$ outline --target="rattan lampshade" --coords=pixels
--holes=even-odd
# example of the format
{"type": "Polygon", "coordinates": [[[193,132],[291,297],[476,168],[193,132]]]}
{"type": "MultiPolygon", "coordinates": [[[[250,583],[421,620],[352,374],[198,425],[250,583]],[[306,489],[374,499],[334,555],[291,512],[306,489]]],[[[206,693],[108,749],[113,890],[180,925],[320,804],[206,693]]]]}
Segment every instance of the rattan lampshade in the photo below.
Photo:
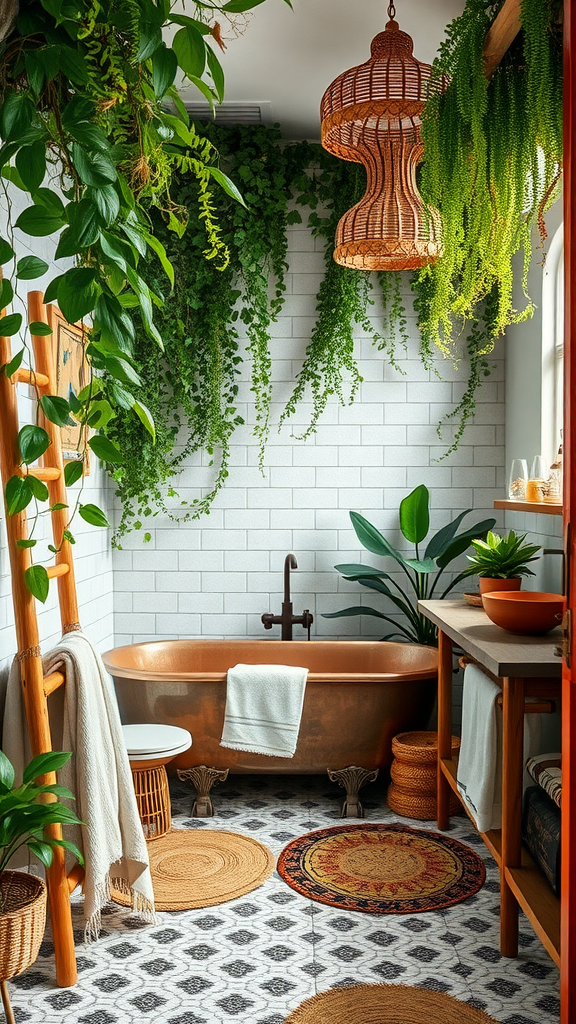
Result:
{"type": "Polygon", "coordinates": [[[321,103],[322,145],[331,153],[345,160],[363,163],[367,172],[367,190],[362,200],[342,217],[337,228],[334,257],[337,263],[351,268],[373,270],[401,270],[418,268],[434,261],[441,251],[439,214],[435,210],[425,209],[416,184],[416,167],[422,155],[420,117],[431,83],[431,66],[414,58],[412,37],[399,29],[394,8],[391,4],[388,10],[390,18],[383,31],[372,40],[370,60],[341,74],[327,89],[321,103]]]}

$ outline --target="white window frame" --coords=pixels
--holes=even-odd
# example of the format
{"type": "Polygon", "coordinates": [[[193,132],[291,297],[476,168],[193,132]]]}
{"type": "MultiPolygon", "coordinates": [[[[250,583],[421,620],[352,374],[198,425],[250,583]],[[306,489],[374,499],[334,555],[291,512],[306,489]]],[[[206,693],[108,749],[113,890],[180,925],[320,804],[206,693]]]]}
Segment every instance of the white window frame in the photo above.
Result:
{"type": "Polygon", "coordinates": [[[543,274],[541,311],[542,317],[542,399],[541,422],[541,449],[548,465],[555,460],[563,426],[564,327],[564,228],[562,223],[553,236],[547,255],[543,274]]]}

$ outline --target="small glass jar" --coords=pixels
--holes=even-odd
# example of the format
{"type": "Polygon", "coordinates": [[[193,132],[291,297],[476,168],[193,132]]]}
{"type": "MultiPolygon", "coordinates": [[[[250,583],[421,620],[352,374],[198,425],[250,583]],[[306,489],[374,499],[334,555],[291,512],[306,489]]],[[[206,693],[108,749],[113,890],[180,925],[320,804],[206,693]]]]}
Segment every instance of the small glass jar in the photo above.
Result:
{"type": "Polygon", "coordinates": [[[547,485],[544,501],[548,503],[558,504],[562,504],[563,490],[562,444],[560,444],[556,460],[551,465],[546,483],[547,485]]]}
{"type": "Polygon", "coordinates": [[[511,468],[509,479],[508,494],[509,500],[522,501],[526,500],[526,488],[528,476],[527,463],[526,459],[512,459],[511,468]]]}
{"type": "Polygon", "coordinates": [[[530,474],[526,486],[526,502],[543,503],[547,489],[547,479],[548,475],[543,456],[539,455],[534,457],[531,468],[530,474]]]}

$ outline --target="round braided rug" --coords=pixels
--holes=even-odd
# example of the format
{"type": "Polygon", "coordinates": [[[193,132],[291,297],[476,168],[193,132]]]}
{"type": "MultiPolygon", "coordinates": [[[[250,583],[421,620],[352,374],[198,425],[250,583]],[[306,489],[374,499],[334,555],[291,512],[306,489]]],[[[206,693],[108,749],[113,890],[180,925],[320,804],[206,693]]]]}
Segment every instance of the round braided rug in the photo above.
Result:
{"type": "Polygon", "coordinates": [[[473,850],[447,835],[400,825],[369,824],[365,823],[324,829],[307,834],[291,842],[281,853],[277,867],[280,875],[288,885],[306,897],[337,908],[355,910],[373,914],[410,913],[443,909],[461,901],[477,892],[485,880],[485,863],[473,850]]]}
{"type": "MultiPolygon", "coordinates": [[[[239,897],[261,885],[273,872],[275,864],[274,857],[268,848],[250,837],[225,831],[204,829],[192,830],[176,829],[147,844],[149,854],[156,909],[160,911],[179,911],[217,905],[239,897]]],[[[123,905],[130,905],[130,896],[113,887],[110,898],[123,905]]]]}
{"type": "Polygon", "coordinates": [[[494,1018],[444,993],[401,985],[385,984],[356,985],[332,989],[306,1000],[286,1018],[284,1024],[432,1024],[496,1024],[494,1018]]]}

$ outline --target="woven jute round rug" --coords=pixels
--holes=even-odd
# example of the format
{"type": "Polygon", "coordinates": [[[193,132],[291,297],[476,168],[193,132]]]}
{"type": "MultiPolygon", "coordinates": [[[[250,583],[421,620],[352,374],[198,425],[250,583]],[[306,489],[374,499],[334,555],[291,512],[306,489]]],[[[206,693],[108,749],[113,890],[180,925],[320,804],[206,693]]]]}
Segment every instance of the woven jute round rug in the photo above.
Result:
{"type": "MultiPolygon", "coordinates": [[[[160,911],[178,911],[217,905],[236,898],[260,886],[273,873],[275,861],[271,851],[265,846],[249,837],[225,831],[202,829],[191,831],[178,828],[147,844],[149,854],[156,909],[160,911]]],[[[121,891],[113,889],[111,894],[114,901],[124,905],[130,905],[130,898],[121,891]]]]}
{"type": "Polygon", "coordinates": [[[496,1024],[494,1018],[444,993],[401,985],[385,984],[356,985],[332,989],[306,1000],[286,1018],[284,1024],[496,1024]]]}
{"type": "Polygon", "coordinates": [[[289,886],[309,898],[342,909],[356,910],[374,914],[411,913],[443,909],[465,899],[478,891],[485,879],[485,864],[473,850],[448,836],[436,832],[403,826],[365,823],[324,829],[307,834],[291,842],[281,853],[277,867],[280,875],[289,886]]]}

